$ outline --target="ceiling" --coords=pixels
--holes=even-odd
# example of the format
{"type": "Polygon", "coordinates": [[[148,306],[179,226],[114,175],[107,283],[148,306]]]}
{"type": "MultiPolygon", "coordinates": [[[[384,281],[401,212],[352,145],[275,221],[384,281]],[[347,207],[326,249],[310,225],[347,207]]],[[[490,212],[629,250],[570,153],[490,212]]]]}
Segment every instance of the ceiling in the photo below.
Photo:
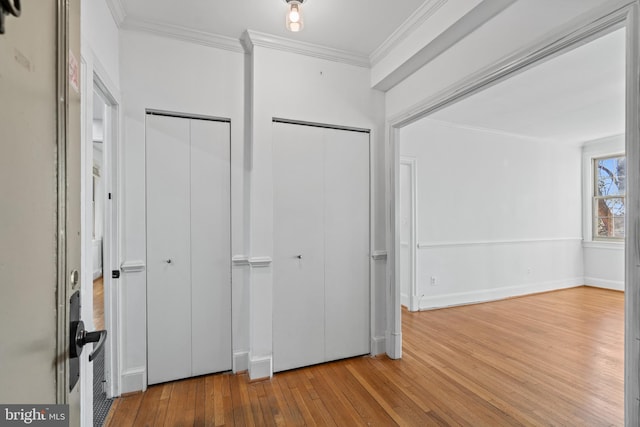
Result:
{"type": "Polygon", "coordinates": [[[426,0],[307,0],[303,6],[304,30],[298,33],[291,33],[285,29],[286,2],[283,0],[120,0],[129,20],[140,20],[173,25],[239,39],[243,32],[248,29],[363,55],[369,55],[386,40],[426,0]]]}
{"type": "Polygon", "coordinates": [[[481,128],[543,140],[577,145],[587,141],[624,133],[625,119],[625,29],[620,29],[573,50],[556,57],[440,111],[427,118],[472,127],[481,128]]]}

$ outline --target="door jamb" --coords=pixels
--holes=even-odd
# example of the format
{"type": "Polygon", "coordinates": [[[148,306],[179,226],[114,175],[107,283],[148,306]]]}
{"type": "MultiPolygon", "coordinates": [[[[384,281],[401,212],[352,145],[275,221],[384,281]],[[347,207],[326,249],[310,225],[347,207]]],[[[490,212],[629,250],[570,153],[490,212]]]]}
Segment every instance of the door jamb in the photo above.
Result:
{"type": "Polygon", "coordinates": [[[411,201],[411,208],[410,217],[411,227],[411,235],[409,241],[410,272],[409,285],[409,311],[414,312],[420,310],[419,306],[420,300],[417,293],[417,238],[418,234],[417,229],[417,215],[418,211],[417,200],[417,159],[413,157],[407,157],[401,156],[400,160],[400,164],[409,166],[410,170],[410,179],[411,191],[410,195],[411,201]]]}
{"type": "MultiPolygon", "coordinates": [[[[99,92],[106,105],[109,127],[104,129],[105,135],[109,135],[110,148],[105,155],[105,165],[108,169],[105,184],[105,197],[108,193],[112,194],[110,210],[105,198],[105,212],[109,210],[110,214],[104,216],[105,227],[104,240],[111,240],[103,254],[103,272],[105,288],[105,327],[108,331],[107,340],[105,347],[105,371],[108,386],[106,391],[109,398],[120,396],[122,338],[120,316],[120,287],[118,281],[111,281],[111,270],[120,270],[120,257],[122,241],[119,225],[122,219],[120,165],[122,164],[120,156],[121,150],[120,125],[121,119],[120,99],[118,87],[109,79],[107,71],[94,54],[83,41],[81,60],[83,69],[82,80],[82,100],[86,105],[82,113],[83,132],[82,137],[82,148],[86,148],[87,140],[92,135],[93,101],[93,91],[99,92]]],[[[92,280],[91,257],[86,252],[85,237],[83,237],[83,248],[84,258],[82,267],[83,275],[83,282],[87,282],[87,276],[92,280]]],[[[84,414],[82,419],[86,422],[93,416],[86,409],[92,406],[92,394],[82,396],[84,414]]],[[[81,166],[83,186],[90,185],[87,181],[87,171],[91,171],[92,166],[87,163],[87,154],[83,153],[81,166]]],[[[91,368],[87,362],[82,374],[84,379],[83,390],[93,389],[93,384],[88,379],[93,375],[86,375],[91,368]]],[[[82,215],[85,231],[87,222],[87,208],[85,196],[82,201],[82,215]]]]}

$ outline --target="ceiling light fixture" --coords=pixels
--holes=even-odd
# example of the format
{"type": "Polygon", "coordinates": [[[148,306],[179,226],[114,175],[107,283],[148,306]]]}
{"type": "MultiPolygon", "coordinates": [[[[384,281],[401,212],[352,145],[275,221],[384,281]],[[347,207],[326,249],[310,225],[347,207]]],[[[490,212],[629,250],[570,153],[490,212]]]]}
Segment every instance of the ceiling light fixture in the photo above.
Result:
{"type": "Polygon", "coordinates": [[[293,32],[300,32],[303,28],[302,4],[306,1],[304,0],[285,0],[288,6],[286,18],[286,25],[287,29],[293,32]]]}

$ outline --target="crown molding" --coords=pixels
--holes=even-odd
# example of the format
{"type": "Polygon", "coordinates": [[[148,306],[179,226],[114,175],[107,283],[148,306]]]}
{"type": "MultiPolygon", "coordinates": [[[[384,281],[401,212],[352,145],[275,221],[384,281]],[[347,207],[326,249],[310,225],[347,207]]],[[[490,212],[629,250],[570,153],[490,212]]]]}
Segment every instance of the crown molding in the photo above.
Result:
{"type": "Polygon", "coordinates": [[[106,3],[110,11],[117,26],[120,27],[125,20],[127,15],[126,10],[121,0],[106,0],[106,3]]]}
{"type": "Polygon", "coordinates": [[[254,46],[264,47],[317,58],[366,68],[370,68],[370,63],[369,58],[365,55],[327,47],[300,41],[294,41],[286,38],[252,30],[246,30],[241,39],[241,43],[247,53],[251,52],[254,46]]]}
{"type": "Polygon", "coordinates": [[[414,33],[417,29],[429,19],[449,1],[447,0],[429,0],[422,5],[390,35],[382,44],[371,53],[370,58],[370,64],[374,65],[386,56],[401,43],[414,33]]]}
{"type": "Polygon", "coordinates": [[[211,33],[165,23],[152,22],[130,17],[126,17],[121,27],[126,30],[139,31],[154,34],[179,40],[230,51],[234,52],[243,53],[244,49],[240,41],[234,38],[222,36],[211,33]]]}

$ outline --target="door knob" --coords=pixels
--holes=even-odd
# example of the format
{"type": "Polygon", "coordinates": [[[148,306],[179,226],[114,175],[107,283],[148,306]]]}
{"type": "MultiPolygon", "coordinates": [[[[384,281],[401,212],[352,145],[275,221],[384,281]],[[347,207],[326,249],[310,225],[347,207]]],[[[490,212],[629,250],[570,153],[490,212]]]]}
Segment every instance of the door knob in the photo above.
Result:
{"type": "Polygon", "coordinates": [[[173,262],[172,259],[168,259],[164,261],[168,264],[171,264],[173,262]]]}
{"type": "Polygon", "coordinates": [[[302,255],[300,254],[301,255],[297,255],[296,258],[298,259],[302,259],[302,255]]]}
{"type": "Polygon", "coordinates": [[[107,334],[107,330],[100,330],[91,332],[87,332],[83,320],[71,322],[71,335],[70,358],[75,358],[80,356],[85,345],[91,342],[98,344],[94,346],[92,353],[89,356],[89,361],[93,361],[96,355],[103,349],[107,334]]]}

